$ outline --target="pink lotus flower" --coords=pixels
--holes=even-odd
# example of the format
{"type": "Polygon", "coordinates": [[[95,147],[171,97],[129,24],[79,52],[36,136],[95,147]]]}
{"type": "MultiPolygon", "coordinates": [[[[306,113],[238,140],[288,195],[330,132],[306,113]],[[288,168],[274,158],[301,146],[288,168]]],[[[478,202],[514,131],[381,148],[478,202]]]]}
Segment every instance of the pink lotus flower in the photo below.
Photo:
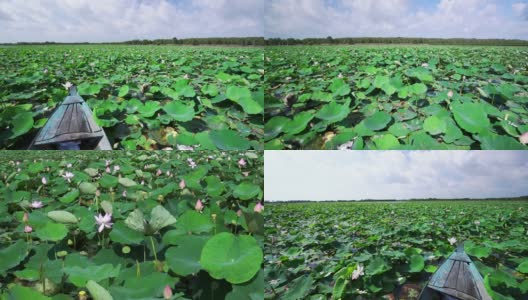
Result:
{"type": "Polygon", "coordinates": [[[447,94],[448,97],[451,98],[452,98],[454,94],[452,93],[454,92],[450,90],[447,94]]]}
{"type": "Polygon", "coordinates": [[[111,222],[112,214],[107,214],[106,212],[104,216],[103,217],[100,213],[98,216],[95,216],[95,219],[98,226],[98,231],[99,233],[103,231],[105,227],[110,229],[112,227],[113,223],[111,222]]]}
{"type": "Polygon", "coordinates": [[[46,185],[47,183],[47,179],[44,177],[42,177],[41,181],[43,185],[46,185]]]}
{"type": "Polygon", "coordinates": [[[105,160],[105,166],[108,167],[109,167],[110,163],[110,160],[105,160]]]}
{"type": "Polygon", "coordinates": [[[24,230],[25,233],[31,233],[33,230],[31,226],[27,225],[25,225],[24,230]]]}
{"type": "Polygon", "coordinates": [[[528,132],[526,132],[519,137],[520,143],[524,144],[528,144],[528,132]]]}
{"type": "Polygon", "coordinates": [[[180,189],[184,189],[186,186],[186,184],[184,180],[182,179],[179,184],[180,189]]]}
{"type": "Polygon", "coordinates": [[[40,201],[32,201],[32,204],[31,202],[30,206],[35,209],[42,208],[44,206],[42,202],[40,201]]]}
{"type": "Polygon", "coordinates": [[[111,171],[110,167],[106,167],[106,173],[111,173],[111,171]]]}
{"type": "Polygon", "coordinates": [[[26,223],[29,221],[29,216],[27,212],[24,212],[23,218],[23,222],[26,223]]]}
{"type": "Polygon", "coordinates": [[[169,285],[166,285],[163,292],[164,299],[168,300],[169,299],[170,299],[173,295],[172,291],[169,285]]]}
{"type": "Polygon", "coordinates": [[[353,272],[351,276],[351,279],[354,280],[358,279],[360,276],[364,275],[364,267],[360,265],[358,265],[356,269],[353,272]]]}
{"type": "Polygon", "coordinates": [[[264,209],[264,207],[259,201],[256,206],[255,204],[254,211],[254,212],[261,213],[264,209]]]}
{"type": "Polygon", "coordinates": [[[69,182],[71,182],[71,178],[75,177],[74,176],[74,174],[73,173],[68,171],[69,172],[65,172],[65,174],[61,176],[64,178],[69,182]]]}
{"type": "Polygon", "coordinates": [[[246,166],[247,163],[246,162],[242,157],[238,162],[238,164],[241,168],[242,167],[246,166]]]}
{"type": "Polygon", "coordinates": [[[242,174],[246,177],[248,177],[250,172],[242,172],[242,174]]]}
{"type": "Polygon", "coordinates": [[[239,209],[237,212],[237,216],[240,217],[242,216],[242,211],[239,209]]]}
{"type": "Polygon", "coordinates": [[[201,200],[199,199],[198,199],[195,205],[195,210],[197,211],[201,211],[204,207],[204,206],[201,200]]]}
{"type": "Polygon", "coordinates": [[[162,172],[159,168],[156,173],[156,176],[160,176],[162,173],[162,172]]]}
{"type": "Polygon", "coordinates": [[[100,197],[101,194],[100,190],[96,190],[95,195],[96,197],[100,197]]]}

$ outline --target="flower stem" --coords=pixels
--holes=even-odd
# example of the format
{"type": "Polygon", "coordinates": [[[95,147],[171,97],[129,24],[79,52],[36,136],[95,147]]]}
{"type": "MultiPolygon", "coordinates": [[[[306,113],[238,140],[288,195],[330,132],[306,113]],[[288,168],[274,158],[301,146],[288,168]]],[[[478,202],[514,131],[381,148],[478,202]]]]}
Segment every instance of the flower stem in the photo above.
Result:
{"type": "Polygon", "coordinates": [[[156,263],[158,261],[157,256],[156,249],[154,243],[153,237],[151,236],[150,235],[151,244],[153,251],[156,263]]]}

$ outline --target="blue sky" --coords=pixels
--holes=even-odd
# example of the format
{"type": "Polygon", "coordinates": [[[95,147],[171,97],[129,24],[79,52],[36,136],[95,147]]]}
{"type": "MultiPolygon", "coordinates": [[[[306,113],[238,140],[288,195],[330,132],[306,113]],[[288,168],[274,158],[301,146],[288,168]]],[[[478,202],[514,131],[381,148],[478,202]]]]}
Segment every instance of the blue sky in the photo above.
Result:
{"type": "Polygon", "coordinates": [[[263,22],[264,0],[25,0],[0,0],[0,42],[36,41],[79,42],[100,42],[121,41],[135,39],[177,38],[198,37],[263,36],[263,22]]]}
{"type": "Polygon", "coordinates": [[[265,37],[293,37],[297,38],[330,36],[339,37],[384,36],[431,37],[450,38],[454,37],[471,38],[505,38],[528,39],[528,0],[369,0],[270,0],[266,2],[265,26],[265,37]]]}
{"type": "Polygon", "coordinates": [[[265,151],[265,201],[282,200],[345,200],[378,199],[441,198],[460,198],[513,197],[528,195],[528,151],[265,151]]]}

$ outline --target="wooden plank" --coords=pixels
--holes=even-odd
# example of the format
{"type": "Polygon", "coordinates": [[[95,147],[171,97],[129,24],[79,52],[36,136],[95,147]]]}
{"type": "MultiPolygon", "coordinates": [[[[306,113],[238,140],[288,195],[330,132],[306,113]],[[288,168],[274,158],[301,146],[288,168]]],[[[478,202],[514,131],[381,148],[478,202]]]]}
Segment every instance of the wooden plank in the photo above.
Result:
{"type": "Polygon", "coordinates": [[[448,275],[444,284],[444,287],[455,289],[456,289],[457,285],[458,276],[460,269],[460,261],[454,261],[453,265],[448,275]]]}
{"type": "Polygon", "coordinates": [[[433,275],[429,284],[429,285],[437,287],[444,287],[445,282],[449,273],[454,262],[453,260],[447,259],[449,260],[445,261],[433,275]]]}

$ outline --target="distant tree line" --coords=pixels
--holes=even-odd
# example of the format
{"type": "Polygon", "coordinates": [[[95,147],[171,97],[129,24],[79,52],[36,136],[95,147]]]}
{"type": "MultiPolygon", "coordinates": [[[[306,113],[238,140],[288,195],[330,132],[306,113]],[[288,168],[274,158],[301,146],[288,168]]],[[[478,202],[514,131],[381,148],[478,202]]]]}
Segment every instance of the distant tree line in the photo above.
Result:
{"type": "MultiPolygon", "coordinates": [[[[20,45],[64,45],[62,44],[75,45],[100,44],[114,44],[137,45],[192,45],[196,46],[201,45],[222,45],[245,46],[264,46],[265,42],[263,37],[230,37],[208,38],[191,38],[179,39],[175,37],[170,39],[157,39],[151,40],[147,39],[126,41],[124,42],[91,43],[86,42],[74,43],[61,43],[48,41],[44,42],[20,42],[15,44],[20,45]]],[[[2,45],[8,45],[7,43],[2,45]]]]}
{"type": "Polygon", "coordinates": [[[401,200],[389,199],[371,199],[349,200],[316,200],[312,201],[306,200],[290,200],[286,201],[282,200],[274,201],[266,201],[266,204],[292,203],[333,203],[356,202],[404,202],[427,201],[495,201],[499,200],[518,201],[528,201],[528,195],[526,196],[515,197],[511,197],[485,198],[462,198],[454,199],[432,198],[427,198],[419,199],[417,198],[401,200]]]}
{"type": "Polygon", "coordinates": [[[277,38],[269,38],[265,40],[265,46],[280,46],[303,45],[342,45],[365,44],[413,44],[444,45],[471,45],[494,46],[528,46],[528,40],[496,39],[475,39],[453,38],[448,39],[434,38],[419,38],[397,37],[391,37],[387,38],[375,37],[343,38],[333,38],[329,36],[326,38],[309,38],[301,39],[289,38],[285,39],[277,38]]]}

